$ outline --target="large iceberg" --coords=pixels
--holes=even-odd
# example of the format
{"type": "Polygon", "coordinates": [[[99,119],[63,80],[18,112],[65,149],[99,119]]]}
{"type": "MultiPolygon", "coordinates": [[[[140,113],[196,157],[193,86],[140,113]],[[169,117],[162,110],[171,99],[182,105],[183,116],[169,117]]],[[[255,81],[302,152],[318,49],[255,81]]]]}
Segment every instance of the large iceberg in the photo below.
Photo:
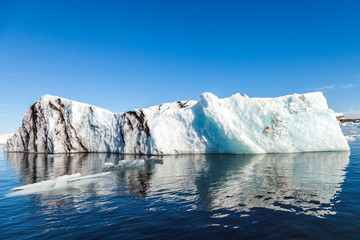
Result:
{"type": "Polygon", "coordinates": [[[5,150],[10,151],[56,153],[71,152],[108,152],[145,154],[221,153],[246,154],[303,152],[322,151],[342,151],[350,149],[333,111],[329,109],[325,98],[321,92],[297,94],[274,98],[250,98],[246,95],[236,94],[230,97],[221,99],[210,93],[204,93],[200,96],[199,101],[181,101],[163,104],[145,109],[137,109],[123,113],[113,113],[104,109],[51,95],[45,95],[32,105],[25,115],[21,126],[7,142],[5,150]]]}

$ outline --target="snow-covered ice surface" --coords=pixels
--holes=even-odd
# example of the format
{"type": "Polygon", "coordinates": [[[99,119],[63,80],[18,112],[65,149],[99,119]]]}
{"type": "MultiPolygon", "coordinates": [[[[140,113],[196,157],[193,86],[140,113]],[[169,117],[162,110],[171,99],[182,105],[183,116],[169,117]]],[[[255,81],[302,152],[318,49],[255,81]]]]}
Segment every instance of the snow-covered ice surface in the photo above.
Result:
{"type": "Polygon", "coordinates": [[[341,130],[333,111],[329,109],[325,98],[321,92],[302,94],[296,94],[275,98],[250,98],[245,95],[237,94],[227,98],[221,99],[210,93],[204,93],[200,96],[199,101],[181,101],[163,104],[145,109],[139,109],[119,114],[89,105],[50,95],[45,95],[27,111],[24,117],[22,125],[6,143],[6,151],[15,151],[56,153],[71,152],[109,152],[147,154],[219,153],[249,154],[324,151],[339,151],[350,150],[347,141],[341,130]]]}

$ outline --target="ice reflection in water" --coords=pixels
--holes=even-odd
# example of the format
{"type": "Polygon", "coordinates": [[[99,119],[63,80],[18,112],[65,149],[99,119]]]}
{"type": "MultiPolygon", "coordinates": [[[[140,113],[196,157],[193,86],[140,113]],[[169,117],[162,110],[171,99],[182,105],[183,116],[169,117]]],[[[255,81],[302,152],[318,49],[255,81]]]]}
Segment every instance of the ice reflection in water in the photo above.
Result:
{"type": "Polygon", "coordinates": [[[45,205],[53,201],[52,197],[56,197],[56,201],[70,202],[79,211],[99,205],[104,206],[104,210],[123,206],[134,200],[127,197],[121,198],[113,196],[140,196],[147,209],[155,211],[166,209],[169,204],[174,204],[180,208],[185,208],[190,211],[195,209],[199,210],[212,211],[224,209],[246,213],[255,208],[264,208],[283,211],[289,211],[322,217],[328,214],[334,214],[333,207],[335,197],[341,190],[341,186],[345,177],[345,168],[349,162],[349,152],[325,152],[321,153],[251,155],[189,155],[165,156],[161,159],[151,159],[141,156],[109,154],[104,153],[94,154],[68,154],[52,156],[40,154],[6,153],[6,158],[21,175],[21,183],[28,184],[53,179],[60,176],[79,173],[83,176],[108,171],[112,171],[111,177],[89,182],[80,186],[73,185],[66,189],[50,191],[46,193],[37,194],[36,198],[45,205]],[[116,166],[125,160],[130,161],[140,158],[146,161],[142,164],[133,164],[107,168],[104,162],[112,162],[116,166]]]}
{"type": "MultiPolygon", "coordinates": [[[[214,210],[224,208],[241,211],[248,211],[256,207],[309,214],[320,216],[331,213],[332,203],[336,193],[341,192],[341,185],[345,177],[344,169],[347,165],[349,161],[349,152],[342,152],[340,153],[314,153],[292,154],[279,154],[247,156],[243,164],[238,164],[235,158],[229,164],[227,169],[222,173],[218,174],[218,178],[210,178],[211,179],[218,179],[210,183],[209,191],[204,195],[200,201],[206,203],[203,207],[209,210],[214,210]]],[[[220,160],[214,160],[219,164],[211,164],[209,172],[215,172],[221,165],[220,160]]],[[[210,180],[200,178],[198,182],[204,182],[210,180]]]]}

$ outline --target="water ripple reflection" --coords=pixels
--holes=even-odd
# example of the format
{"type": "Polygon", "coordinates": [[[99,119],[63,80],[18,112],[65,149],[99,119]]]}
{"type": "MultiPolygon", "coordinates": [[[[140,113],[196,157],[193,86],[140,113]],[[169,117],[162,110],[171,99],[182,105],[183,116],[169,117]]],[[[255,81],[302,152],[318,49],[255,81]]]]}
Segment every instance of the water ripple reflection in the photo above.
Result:
{"type": "MultiPolygon", "coordinates": [[[[113,171],[110,177],[70,184],[65,188],[30,195],[43,212],[52,213],[62,211],[74,211],[79,213],[93,210],[110,213],[117,211],[124,207],[135,209],[140,206],[149,211],[159,211],[174,208],[189,211],[195,210],[208,211],[226,210],[246,213],[258,208],[299,213],[321,217],[336,213],[333,207],[336,196],[340,193],[345,176],[345,169],[349,162],[349,152],[324,152],[316,153],[249,155],[189,155],[165,156],[160,159],[140,157],[145,160],[143,164],[130,165],[126,167],[123,162],[141,158],[137,156],[100,153],[96,154],[62,154],[58,155],[11,153],[4,153],[8,163],[12,165],[20,175],[20,181],[24,184],[30,184],[56,178],[60,176],[78,173],[85,175],[99,173],[105,171],[113,171]],[[108,168],[106,163],[111,162],[115,167],[108,168]]],[[[215,214],[214,218],[226,217],[228,214],[215,214]]]]}

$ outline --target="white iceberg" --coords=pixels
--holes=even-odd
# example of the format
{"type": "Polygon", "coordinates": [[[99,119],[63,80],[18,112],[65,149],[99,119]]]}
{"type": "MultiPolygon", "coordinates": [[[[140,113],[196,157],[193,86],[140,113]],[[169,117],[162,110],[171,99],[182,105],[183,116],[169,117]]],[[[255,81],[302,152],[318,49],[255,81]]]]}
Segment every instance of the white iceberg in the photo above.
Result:
{"type": "Polygon", "coordinates": [[[107,152],[162,155],[163,154],[212,153],[255,154],[264,153],[279,153],[325,151],[344,151],[349,150],[348,144],[336,119],[334,112],[329,109],[325,98],[321,92],[302,94],[296,94],[275,98],[250,98],[245,95],[237,94],[227,98],[221,99],[210,93],[204,93],[200,96],[199,101],[181,101],[163,104],[145,109],[140,109],[118,114],[86,104],[50,95],[45,95],[29,109],[25,115],[21,126],[7,142],[5,150],[10,151],[57,153],[72,152],[107,152]]]}

